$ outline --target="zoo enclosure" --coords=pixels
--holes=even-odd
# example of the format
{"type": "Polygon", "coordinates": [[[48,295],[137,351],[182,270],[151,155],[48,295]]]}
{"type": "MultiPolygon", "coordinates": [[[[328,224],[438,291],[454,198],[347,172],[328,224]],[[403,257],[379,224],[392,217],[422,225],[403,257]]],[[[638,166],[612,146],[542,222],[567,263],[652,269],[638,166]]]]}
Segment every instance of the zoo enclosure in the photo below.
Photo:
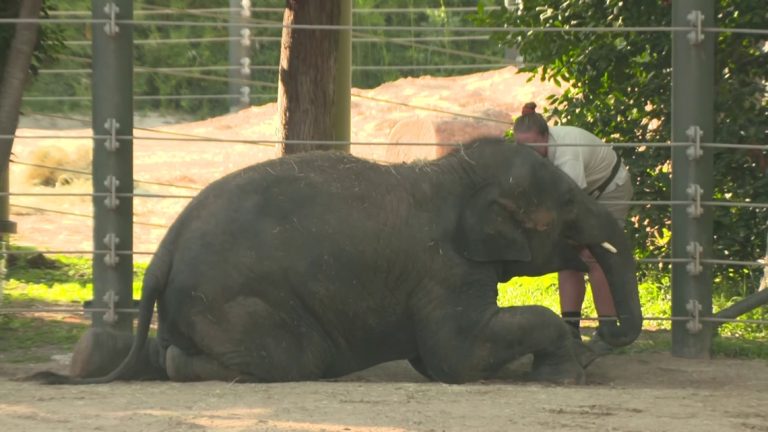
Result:
{"type": "MultiPolygon", "coordinates": [[[[135,313],[132,297],[132,257],[137,254],[132,245],[133,197],[187,199],[189,195],[144,195],[135,192],[132,160],[133,126],[133,73],[152,72],[186,73],[179,69],[134,67],[131,54],[136,43],[184,43],[190,40],[133,41],[133,27],[151,23],[172,26],[207,26],[226,27],[228,35],[220,40],[229,44],[230,65],[206,67],[229,70],[229,93],[222,95],[180,95],[176,97],[227,98],[234,110],[269,94],[251,94],[251,87],[275,88],[277,84],[250,80],[251,71],[265,68],[276,69],[275,65],[251,65],[248,54],[250,44],[254,42],[249,30],[257,28],[281,29],[279,9],[251,7],[248,1],[240,2],[230,0],[230,7],[196,12],[204,14],[224,14],[228,21],[193,22],[134,18],[131,0],[106,1],[96,0],[90,17],[76,14],[62,14],[51,20],[41,20],[42,25],[87,23],[93,26],[92,41],[68,41],[73,47],[90,42],[92,49],[92,69],[41,71],[45,73],[92,73],[93,182],[94,234],[94,261],[94,298],[89,308],[95,325],[113,325],[126,329],[131,328],[131,319],[117,319],[135,313]],[[271,20],[254,19],[253,14],[272,16],[271,20]]],[[[766,147],[707,142],[705,138],[713,136],[714,36],[721,31],[760,35],[768,34],[767,30],[718,28],[714,25],[714,1],[674,0],[672,27],[531,28],[527,29],[458,27],[451,28],[452,32],[465,34],[464,38],[486,38],[489,32],[522,30],[535,32],[669,32],[673,41],[672,143],[611,143],[615,146],[668,146],[672,148],[673,186],[671,200],[654,202],[630,201],[637,205],[662,205],[671,207],[673,240],[672,258],[643,259],[644,263],[668,263],[672,265],[672,317],[650,317],[672,321],[674,354],[689,357],[707,356],[710,350],[711,336],[718,325],[768,301],[768,290],[763,290],[716,314],[712,314],[712,265],[743,265],[761,267],[766,263],[717,259],[712,256],[712,209],[718,206],[768,207],[761,203],[712,201],[712,148],[755,148],[763,151],[766,147]]],[[[348,26],[303,26],[335,31],[379,30],[385,32],[442,32],[443,28],[385,26],[381,27],[348,26]]],[[[398,37],[357,38],[355,43],[393,41],[398,37]]],[[[495,62],[475,65],[479,68],[497,67],[511,62],[501,57],[495,62]]],[[[273,146],[280,143],[260,140],[252,144],[273,146]]],[[[380,101],[422,109],[401,101],[380,101]]],[[[264,43],[276,43],[275,37],[258,39],[264,43]]],[[[19,20],[1,20],[0,25],[12,25],[19,20]]],[[[59,253],[82,253],[87,251],[55,251],[59,253]]],[[[378,143],[351,143],[355,145],[382,145],[378,143]]],[[[8,308],[0,312],[17,312],[21,310],[8,308]]],[[[457,65],[430,65],[445,68],[457,65]]],[[[391,13],[409,12],[404,8],[391,13]]],[[[4,193],[5,197],[23,194],[4,193]]],[[[189,68],[200,72],[203,67],[189,68]]],[[[329,142],[305,144],[334,144],[329,142]]]]}

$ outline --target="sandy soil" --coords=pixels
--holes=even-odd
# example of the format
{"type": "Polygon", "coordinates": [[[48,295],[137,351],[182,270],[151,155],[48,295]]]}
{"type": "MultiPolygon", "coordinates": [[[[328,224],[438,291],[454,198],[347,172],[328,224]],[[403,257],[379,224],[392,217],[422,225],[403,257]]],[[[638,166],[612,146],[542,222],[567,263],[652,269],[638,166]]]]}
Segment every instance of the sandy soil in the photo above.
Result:
{"type": "MultiPolygon", "coordinates": [[[[385,432],[406,431],[697,431],[768,431],[768,366],[765,362],[727,359],[705,360],[684,360],[664,354],[613,355],[598,359],[589,370],[589,386],[560,387],[520,382],[489,382],[464,385],[449,385],[425,382],[404,362],[387,363],[335,382],[308,382],[277,384],[179,383],[121,383],[84,387],[47,387],[0,379],[0,422],[4,431],[72,431],[95,430],[126,431],[206,430],[215,431],[361,431],[385,432]]],[[[10,368],[6,364],[0,375],[16,374],[44,365],[27,365],[10,368]]]]}
{"type": "MultiPolygon", "coordinates": [[[[589,371],[587,387],[552,387],[516,381],[482,383],[457,386],[423,382],[404,362],[389,363],[339,381],[259,385],[216,383],[120,383],[88,387],[46,387],[10,381],[10,377],[46,368],[64,371],[67,367],[54,361],[43,364],[11,364],[0,360],[0,431],[160,431],[171,430],[254,431],[573,431],[768,431],[768,364],[764,361],[730,360],[684,360],[664,354],[636,354],[605,357],[596,361],[589,371]]],[[[153,130],[137,130],[134,143],[136,179],[200,187],[228,172],[276,155],[273,145],[191,142],[176,134],[234,139],[273,140],[275,136],[274,104],[200,122],[172,124],[156,118],[153,130]],[[176,138],[172,141],[152,141],[157,136],[176,138]]],[[[511,69],[448,79],[419,78],[403,80],[359,93],[472,114],[516,115],[523,103],[532,99],[541,102],[552,90],[536,82],[528,84],[511,69]]],[[[50,250],[92,250],[91,201],[89,197],[51,198],[12,197],[13,204],[77,213],[85,216],[68,216],[15,207],[12,214],[20,229],[12,241],[50,250]]],[[[187,199],[135,198],[134,250],[151,253],[187,199]]],[[[353,142],[383,142],[399,120],[432,114],[356,98],[353,104],[353,142]]],[[[90,139],[19,139],[14,149],[18,161],[30,161],[38,148],[53,145],[63,147],[69,155],[79,154],[77,148],[91,146],[90,139]]],[[[19,135],[88,136],[92,131],[61,123],[52,126],[37,119],[27,119],[19,135]]],[[[49,192],[53,189],[34,186],[28,179],[29,167],[12,166],[12,190],[16,192],[49,192]]],[[[193,195],[196,191],[137,183],[137,190],[143,193],[193,195]]],[[[57,192],[90,192],[90,179],[75,177],[70,184],[56,187],[57,192]]],[[[359,146],[354,153],[375,159],[387,158],[383,147],[359,146]]],[[[62,164],[78,164],[83,160],[62,160],[62,164]]],[[[50,351],[45,356],[65,353],[50,351]]]]}

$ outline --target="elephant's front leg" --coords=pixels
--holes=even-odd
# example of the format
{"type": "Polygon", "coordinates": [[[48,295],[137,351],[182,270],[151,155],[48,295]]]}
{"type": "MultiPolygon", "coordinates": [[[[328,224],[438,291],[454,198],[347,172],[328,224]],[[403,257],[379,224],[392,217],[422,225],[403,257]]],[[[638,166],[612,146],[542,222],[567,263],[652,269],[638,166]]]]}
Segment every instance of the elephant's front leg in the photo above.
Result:
{"type": "Polygon", "coordinates": [[[457,383],[492,378],[505,366],[527,354],[533,354],[534,358],[532,374],[534,379],[565,384],[584,383],[584,371],[578,361],[574,351],[574,341],[566,324],[552,310],[539,306],[524,306],[499,309],[495,304],[478,305],[477,298],[465,298],[463,302],[456,303],[454,298],[449,304],[441,306],[442,310],[419,324],[419,354],[430,375],[440,381],[457,383]]]}

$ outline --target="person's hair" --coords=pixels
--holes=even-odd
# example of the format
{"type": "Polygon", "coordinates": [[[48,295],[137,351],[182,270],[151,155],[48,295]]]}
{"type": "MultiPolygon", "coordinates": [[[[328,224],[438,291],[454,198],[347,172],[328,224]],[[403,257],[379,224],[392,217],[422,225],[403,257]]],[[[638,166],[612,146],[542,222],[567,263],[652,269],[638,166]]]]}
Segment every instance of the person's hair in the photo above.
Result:
{"type": "Polygon", "coordinates": [[[522,109],[522,115],[517,118],[514,123],[513,128],[513,133],[525,133],[534,131],[544,136],[548,136],[549,130],[547,123],[543,116],[535,111],[537,105],[533,102],[527,102],[522,109]]]}

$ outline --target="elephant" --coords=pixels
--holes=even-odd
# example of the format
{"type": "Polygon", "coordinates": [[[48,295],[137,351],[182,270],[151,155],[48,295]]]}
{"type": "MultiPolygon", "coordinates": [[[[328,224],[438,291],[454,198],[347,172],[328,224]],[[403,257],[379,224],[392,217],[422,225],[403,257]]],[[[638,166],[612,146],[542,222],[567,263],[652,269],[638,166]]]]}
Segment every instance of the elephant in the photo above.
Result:
{"type": "Polygon", "coordinates": [[[532,354],[531,379],[560,383],[584,383],[585,372],[578,356],[579,347],[567,324],[552,310],[536,305],[497,307],[497,284],[520,275],[540,275],[566,268],[586,271],[578,252],[587,247],[605,270],[618,315],[616,320],[600,322],[602,340],[615,347],[629,345],[640,335],[642,320],[633,255],[627,236],[606,209],[581,190],[569,177],[529,147],[486,136],[464,144],[459,150],[432,161],[384,165],[339,152],[311,151],[259,163],[225,176],[204,188],[177,217],[160,244],[145,274],[135,336],[94,329],[85,334],[75,348],[72,374],[39,373],[34,379],[51,384],[96,384],[121,379],[167,379],[178,382],[212,380],[247,382],[281,382],[335,378],[391,360],[407,360],[427,378],[447,383],[463,383],[491,378],[500,370],[523,355],[532,354]],[[157,337],[147,337],[156,303],[158,316],[157,337]]]}

